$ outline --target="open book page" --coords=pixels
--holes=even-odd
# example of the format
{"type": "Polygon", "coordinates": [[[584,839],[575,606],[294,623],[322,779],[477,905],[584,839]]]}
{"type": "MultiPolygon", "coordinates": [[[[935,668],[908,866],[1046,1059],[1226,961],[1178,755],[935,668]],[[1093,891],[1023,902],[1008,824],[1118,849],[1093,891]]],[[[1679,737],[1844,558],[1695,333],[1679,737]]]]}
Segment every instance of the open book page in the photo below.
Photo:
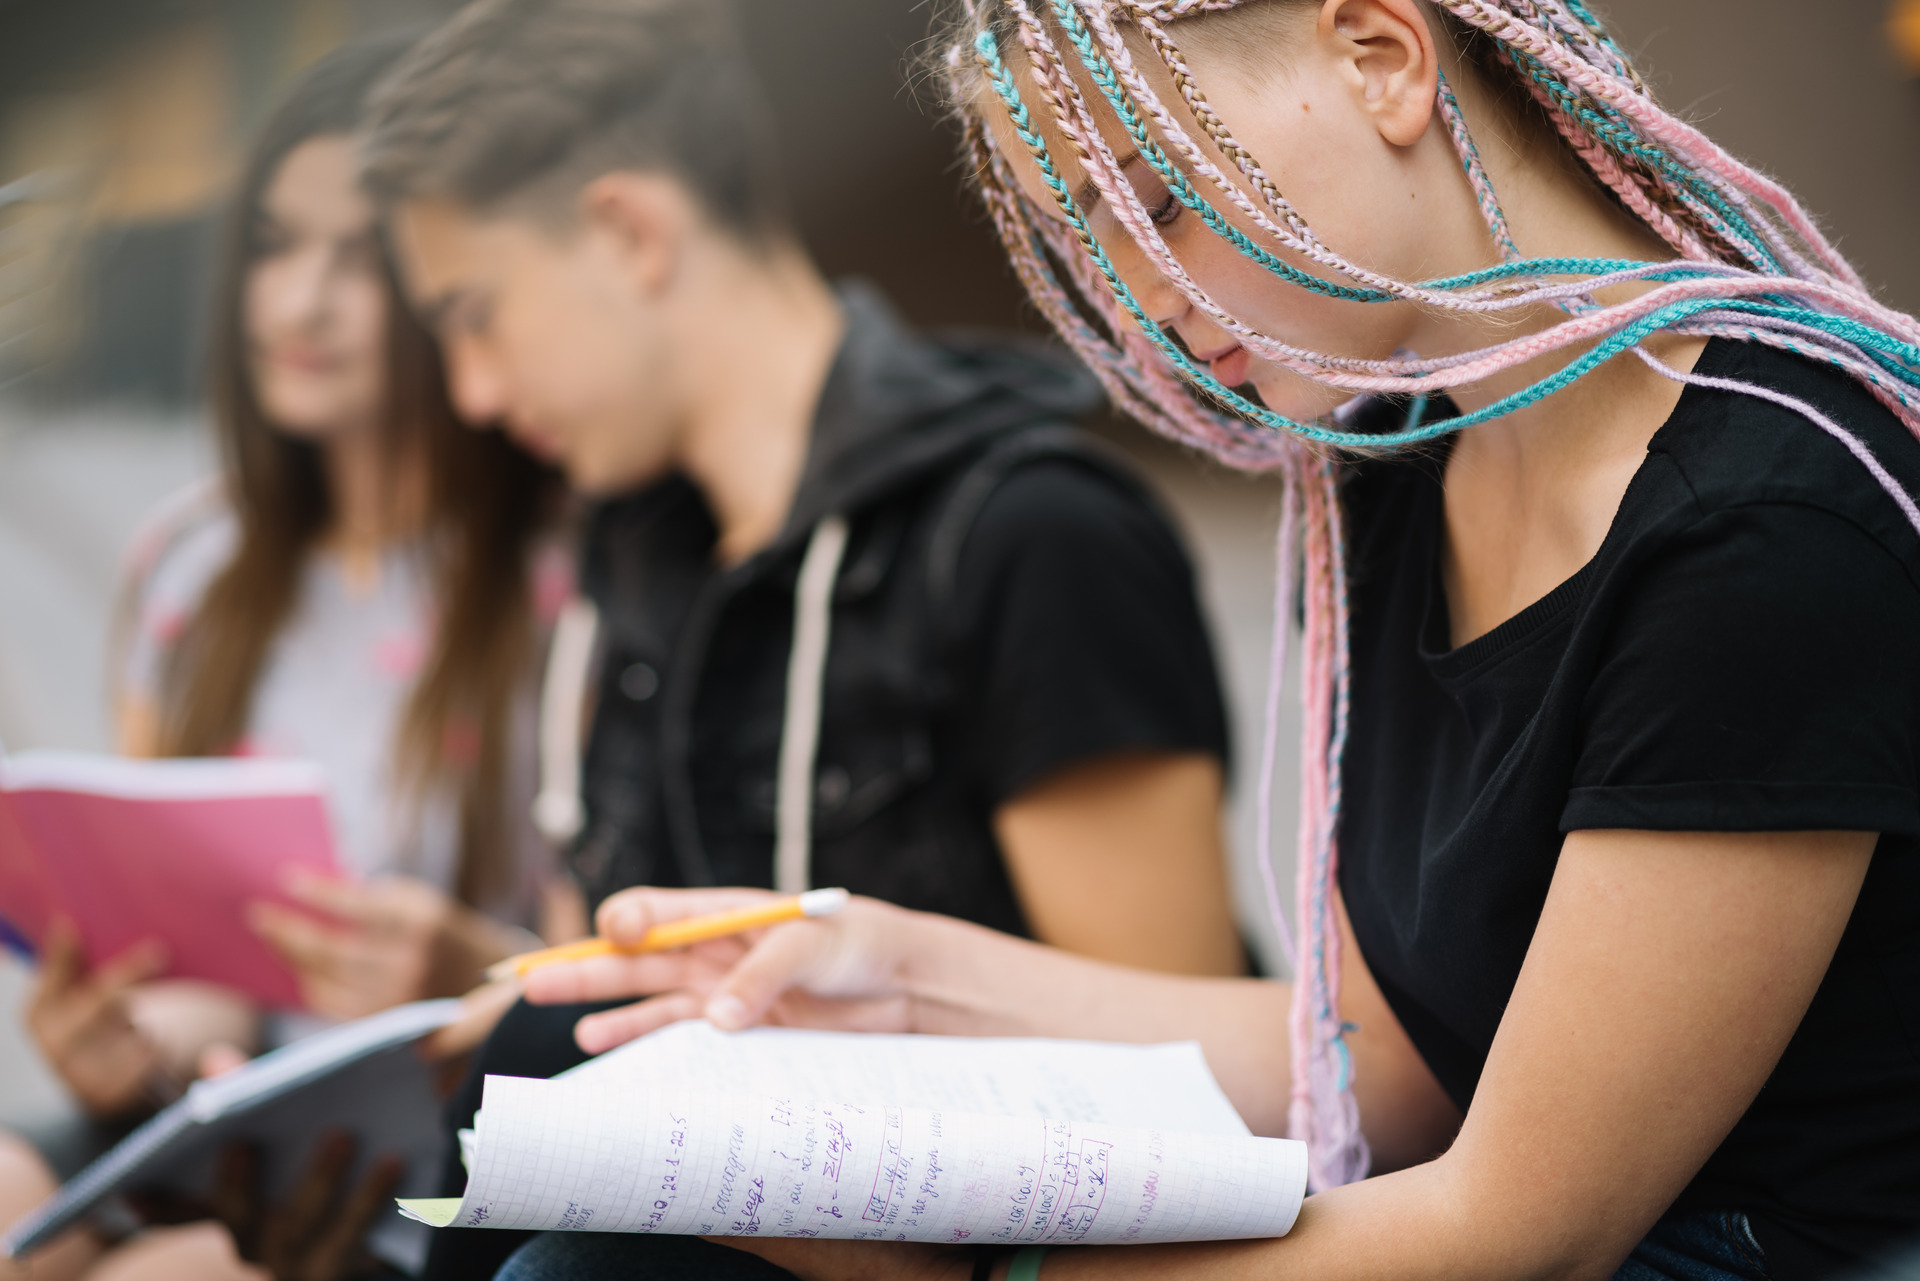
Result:
{"type": "Polygon", "coordinates": [[[725,1037],[709,1031],[683,1036],[694,1051],[745,1041],[749,1060],[785,1043],[793,1048],[794,1090],[719,1094],[711,1086],[773,1067],[771,1057],[746,1070],[714,1068],[703,1088],[687,1066],[635,1071],[650,1052],[596,1061],[597,1072],[551,1081],[489,1077],[479,1115],[470,1185],[461,1201],[402,1203],[410,1214],[439,1226],[834,1237],[956,1243],[1136,1243],[1281,1235],[1290,1228],[1305,1190],[1304,1150],[1297,1142],[1249,1137],[1191,1046],[1131,1047],[1062,1042],[786,1033],[725,1037]],[[835,1073],[883,1085],[856,1104],[840,1103],[835,1073]],[[916,1063],[935,1069],[924,1081],[890,1075],[916,1063]],[[1195,1130],[1161,1123],[1182,1112],[1203,1124],[1195,1130]],[[996,1097],[1010,1102],[1007,1112],[973,1110],[996,1097]]]}
{"type": "Polygon", "coordinates": [[[655,1090],[878,1101],[910,1107],[1007,1116],[1040,1116],[1207,1133],[1246,1135],[1250,1132],[1215,1081],[1196,1042],[1139,1046],[1065,1040],[839,1033],[779,1028],[723,1033],[702,1019],[675,1024],[603,1054],[557,1078],[578,1083],[618,1084],[655,1090]]]}
{"type": "Polygon", "coordinates": [[[293,867],[329,875],[337,872],[320,770],[308,762],[249,759],[147,761],[71,753],[31,752],[0,758],[0,916],[37,948],[55,911],[75,920],[89,964],[97,964],[143,939],[159,939],[167,945],[171,976],[202,979],[230,986],[269,1006],[297,1008],[299,988],[285,964],[245,924],[245,908],[253,900],[287,901],[283,883],[293,867]]]}

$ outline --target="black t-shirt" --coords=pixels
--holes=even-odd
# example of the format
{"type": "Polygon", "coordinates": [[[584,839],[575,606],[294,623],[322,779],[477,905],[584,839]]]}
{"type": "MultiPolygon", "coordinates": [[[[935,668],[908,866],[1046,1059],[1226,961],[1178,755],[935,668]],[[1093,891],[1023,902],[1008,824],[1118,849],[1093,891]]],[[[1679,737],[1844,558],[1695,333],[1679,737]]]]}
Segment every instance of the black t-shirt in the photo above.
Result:
{"type": "MultiPolygon", "coordinates": [[[[1456,1103],[1469,1104],[1540,915],[1565,832],[1586,829],[1699,831],[1862,830],[1882,832],[1864,888],[1822,986],[1765,1088],[1686,1191],[1681,1204],[1747,1211],[1777,1278],[1814,1277],[1920,1230],[1920,544],[1897,506],[1843,447],[1798,413],[1753,397],[1689,387],[1655,438],[1598,553],[1575,576],[1489,633],[1453,650],[1439,566],[1443,454],[1360,464],[1349,481],[1353,712],[1341,829],[1341,885],[1364,958],[1413,1041],[1456,1103]]],[[[1769,386],[1809,402],[1862,439],[1909,492],[1920,493],[1920,447],[1862,387],[1829,368],[1756,345],[1713,341],[1697,372],[1769,386]]]]}
{"type": "MultiPolygon", "coordinates": [[[[1058,456],[1029,460],[1006,475],[980,505],[957,552],[950,598],[928,605],[926,540],[942,512],[949,478],[941,475],[854,516],[835,600],[818,759],[813,879],[1016,932],[1025,928],[990,825],[994,810],[1063,770],[1116,752],[1143,751],[1228,755],[1225,711],[1190,564],[1167,519],[1136,484],[1082,459],[1058,456]],[[951,684],[921,715],[918,690],[951,684]]],[[[630,884],[682,885],[687,879],[663,785],[661,722],[673,683],[690,670],[699,683],[687,715],[686,771],[708,877],[716,885],[771,885],[776,822],[775,783],[793,613],[793,564],[716,568],[712,561],[713,522],[696,489],[676,478],[628,501],[620,519],[603,522],[599,542],[637,560],[638,601],[595,588],[613,631],[587,763],[589,830],[574,864],[594,898],[630,884]],[[699,604],[728,572],[749,576],[709,618],[699,604]],[[650,675],[637,700],[624,690],[637,664],[650,675]]]]}
{"type": "Polygon", "coordinates": [[[1072,764],[1124,751],[1197,752],[1227,758],[1227,727],[1209,639],[1201,619],[1190,564],[1164,518],[1129,487],[1084,464],[1065,459],[1030,464],[1006,479],[984,505],[960,556],[956,598],[963,648],[970,656],[979,697],[968,753],[982,803],[995,808],[1072,764]]]}

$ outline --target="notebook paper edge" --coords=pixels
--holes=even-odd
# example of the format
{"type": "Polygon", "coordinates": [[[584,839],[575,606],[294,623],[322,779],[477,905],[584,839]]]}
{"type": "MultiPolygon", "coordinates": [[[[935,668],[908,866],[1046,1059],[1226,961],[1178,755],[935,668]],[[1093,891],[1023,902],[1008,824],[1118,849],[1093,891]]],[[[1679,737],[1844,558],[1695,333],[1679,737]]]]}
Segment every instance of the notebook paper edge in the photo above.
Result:
{"type": "Polygon", "coordinates": [[[395,1198],[396,1204],[403,1216],[435,1228],[449,1227],[458,1217],[464,1198],[395,1198]]]}

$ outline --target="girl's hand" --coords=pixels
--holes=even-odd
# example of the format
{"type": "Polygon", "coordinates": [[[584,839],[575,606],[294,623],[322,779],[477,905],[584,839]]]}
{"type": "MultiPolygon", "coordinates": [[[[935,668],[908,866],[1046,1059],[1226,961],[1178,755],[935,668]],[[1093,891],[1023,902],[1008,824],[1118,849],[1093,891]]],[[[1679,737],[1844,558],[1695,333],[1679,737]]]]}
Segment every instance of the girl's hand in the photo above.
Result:
{"type": "Polygon", "coordinates": [[[157,1044],[136,1025],[131,1013],[131,990],[164,971],[167,961],[164,946],[152,941],[137,944],[88,973],[76,927],[63,918],[51,924],[44,942],[38,973],[26,1007],[26,1024],[45,1057],[89,1115],[101,1118],[119,1117],[158,1101],[154,1085],[162,1070],[162,1054],[157,1044]]]}
{"type": "Polygon", "coordinates": [[[359,884],[298,873],[288,884],[289,895],[324,914],[318,916],[264,901],[249,907],[249,924],[296,971],[307,1005],[317,1013],[340,1019],[358,1018],[413,1000],[463,994],[481,981],[485,967],[516,950],[509,931],[424,882],[403,876],[359,884]]]}
{"type": "MultiPolygon", "coordinates": [[[[704,1016],[726,1030],[764,1023],[848,1030],[915,1031],[912,1000],[904,973],[931,933],[912,925],[929,920],[874,900],[856,897],[836,915],[795,921],[678,950],[559,964],[536,969],[523,980],[527,999],[535,1003],[571,1003],[638,995],[652,998],[632,1006],[588,1016],[575,1029],[581,1048],[596,1054],[675,1021],[704,1016]]],[[[632,890],[609,897],[597,914],[598,934],[617,943],[636,943],[656,923],[750,906],[775,896],[765,890],[632,890]]]]}
{"type": "Polygon", "coordinates": [[[349,1134],[337,1131],[322,1135],[297,1186],[283,1203],[269,1207],[261,1202],[262,1179],[258,1152],[245,1145],[231,1145],[222,1153],[213,1200],[214,1215],[229,1229],[240,1257],[263,1268],[276,1281],[343,1281],[380,1271],[380,1263],[364,1248],[366,1234],[382,1216],[393,1214],[392,1201],[404,1170],[397,1158],[386,1156],[373,1161],[358,1183],[348,1183],[357,1147],[349,1134]]]}

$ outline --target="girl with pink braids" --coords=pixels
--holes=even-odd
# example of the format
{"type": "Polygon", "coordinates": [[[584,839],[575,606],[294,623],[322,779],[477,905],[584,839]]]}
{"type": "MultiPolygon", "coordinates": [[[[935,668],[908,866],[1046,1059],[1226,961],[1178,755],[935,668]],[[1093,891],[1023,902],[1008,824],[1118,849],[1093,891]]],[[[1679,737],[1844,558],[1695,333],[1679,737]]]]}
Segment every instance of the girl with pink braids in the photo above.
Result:
{"type": "MultiPolygon", "coordinates": [[[[970,0],[945,62],[984,200],[1035,303],[1131,413],[1161,432],[1284,483],[1277,564],[1282,608],[1303,608],[1305,740],[1292,982],[1175,979],[1127,972],[875,903],[670,958],[582,963],[531,978],[534,1000],[669,995],[581,1022],[580,1041],[601,1049],[696,1009],[726,1027],[763,1021],[945,1033],[1201,1041],[1221,1083],[1254,1130],[1308,1141],[1313,1195],[1287,1238],[1197,1247],[1023,1250],[1009,1259],[825,1242],[729,1241],[803,1277],[1598,1278],[1626,1281],[1787,1281],[1836,1275],[1920,1232],[1920,505],[1920,323],[1876,301],[1791,195],[1662,109],[1583,0],[970,0]]],[[[628,940],[654,922],[735,904],[745,892],[629,891],[602,906],[601,931],[628,940]]],[[[500,1275],[526,1279],[621,1248],[572,1237],[536,1240],[500,1275]]]]}

